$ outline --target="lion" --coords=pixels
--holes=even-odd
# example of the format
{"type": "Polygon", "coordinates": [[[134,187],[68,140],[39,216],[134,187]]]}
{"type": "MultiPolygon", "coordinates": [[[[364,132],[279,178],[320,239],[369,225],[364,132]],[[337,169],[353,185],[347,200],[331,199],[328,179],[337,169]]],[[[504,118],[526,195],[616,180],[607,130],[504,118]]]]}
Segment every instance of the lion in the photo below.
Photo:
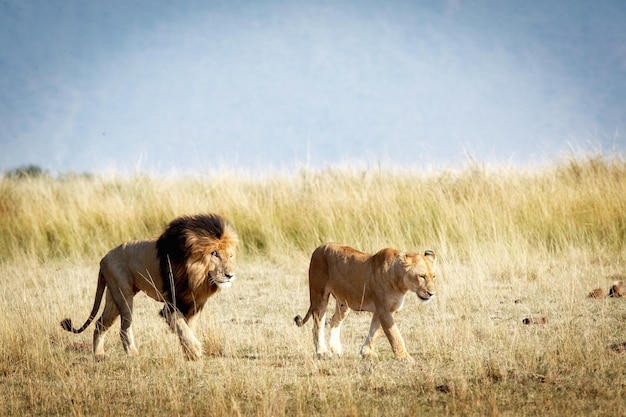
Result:
{"type": "Polygon", "coordinates": [[[181,217],[172,220],[160,237],[148,240],[127,242],[111,250],[101,260],[95,299],[89,318],[79,329],[74,328],[70,319],[65,319],[60,323],[64,330],[79,334],[88,327],[96,316],[106,288],[106,300],[103,312],[96,323],[93,338],[93,352],[96,359],[104,358],[104,340],[107,331],[117,318],[121,315],[121,339],[124,350],[131,356],[139,354],[133,337],[132,324],[133,297],[141,290],[156,301],[165,303],[160,313],[179,338],[186,359],[196,360],[202,357],[202,346],[192,331],[197,317],[208,299],[222,288],[229,288],[235,278],[236,250],[238,239],[236,231],[228,221],[216,214],[202,214],[181,217]]]}
{"type": "Polygon", "coordinates": [[[376,356],[374,345],[383,330],[397,359],[414,361],[406,349],[404,341],[394,321],[393,314],[402,308],[406,294],[410,291],[415,293],[422,302],[429,302],[435,295],[435,275],[436,257],[433,251],[427,249],[423,255],[387,248],[373,254],[364,253],[348,246],[336,243],[329,243],[318,247],[312,254],[309,270],[310,307],[304,318],[299,315],[293,318],[298,326],[302,326],[313,316],[313,336],[317,357],[334,354],[341,355],[340,328],[341,324],[350,311],[367,311],[373,313],[369,332],[360,350],[360,355],[364,358],[376,356]],[[330,323],[329,352],[325,342],[324,327],[327,306],[331,293],[336,301],[336,307],[330,323]]]}

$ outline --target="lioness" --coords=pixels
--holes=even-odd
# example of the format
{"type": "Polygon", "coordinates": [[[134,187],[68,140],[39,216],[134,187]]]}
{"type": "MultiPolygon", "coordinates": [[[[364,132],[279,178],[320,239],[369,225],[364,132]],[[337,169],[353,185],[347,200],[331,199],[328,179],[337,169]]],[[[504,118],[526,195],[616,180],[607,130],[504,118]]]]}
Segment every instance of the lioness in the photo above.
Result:
{"type": "Polygon", "coordinates": [[[192,331],[195,320],[208,298],[222,288],[229,288],[235,276],[235,251],[238,240],[236,232],[230,223],[216,214],[179,217],[173,220],[158,239],[128,242],[113,249],[101,259],[95,300],[89,317],[82,327],[75,329],[70,319],[63,320],[60,325],[69,332],[82,333],[95,318],[106,288],[106,303],[102,314],[96,323],[93,339],[93,352],[96,358],[104,357],[104,340],[106,332],[116,319],[121,316],[121,338],[124,349],[130,356],[138,353],[134,340],[132,328],[133,297],[141,290],[152,298],[165,304],[161,313],[171,328],[178,336],[187,359],[199,359],[202,355],[202,346],[192,331]]]}
{"type": "Polygon", "coordinates": [[[318,357],[334,353],[341,355],[340,328],[342,322],[351,310],[373,312],[369,333],[360,350],[361,357],[376,356],[374,345],[383,330],[389,341],[396,358],[414,361],[406,350],[404,341],[394,321],[393,314],[402,308],[406,293],[410,291],[415,292],[421,301],[428,302],[435,294],[435,271],[436,255],[429,249],[423,255],[390,249],[383,249],[373,255],[361,252],[348,246],[335,243],[329,243],[319,247],[313,252],[310,263],[309,272],[310,307],[304,318],[299,315],[294,318],[297,325],[302,327],[312,315],[314,321],[313,338],[318,357]],[[325,342],[324,327],[327,306],[331,293],[336,301],[336,308],[331,320],[329,342],[331,353],[329,353],[325,342]]]}

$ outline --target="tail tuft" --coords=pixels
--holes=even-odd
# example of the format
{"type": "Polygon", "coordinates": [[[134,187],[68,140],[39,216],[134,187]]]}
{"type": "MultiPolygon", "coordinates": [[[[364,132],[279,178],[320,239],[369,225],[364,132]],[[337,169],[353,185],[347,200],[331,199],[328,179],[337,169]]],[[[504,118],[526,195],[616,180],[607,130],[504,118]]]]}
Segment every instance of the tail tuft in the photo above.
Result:
{"type": "Polygon", "coordinates": [[[299,315],[297,315],[294,319],[295,322],[298,327],[302,327],[304,323],[302,317],[299,315]]]}
{"type": "Polygon", "coordinates": [[[69,332],[73,332],[72,322],[71,319],[67,318],[63,320],[62,320],[60,324],[63,329],[69,332]]]}

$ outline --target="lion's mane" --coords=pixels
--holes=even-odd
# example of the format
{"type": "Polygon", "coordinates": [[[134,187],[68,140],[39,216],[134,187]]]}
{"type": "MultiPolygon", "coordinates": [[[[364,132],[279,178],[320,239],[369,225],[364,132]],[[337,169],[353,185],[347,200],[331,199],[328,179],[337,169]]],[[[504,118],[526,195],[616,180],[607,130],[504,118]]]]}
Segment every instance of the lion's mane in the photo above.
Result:
{"type": "Polygon", "coordinates": [[[217,283],[212,282],[206,271],[199,272],[193,265],[205,254],[236,246],[238,239],[236,231],[228,221],[216,214],[203,214],[199,215],[180,217],[172,221],[158,239],[156,244],[160,265],[160,270],[163,281],[163,294],[167,303],[161,314],[171,313],[175,308],[187,318],[201,311],[206,301],[218,288],[217,283]]]}

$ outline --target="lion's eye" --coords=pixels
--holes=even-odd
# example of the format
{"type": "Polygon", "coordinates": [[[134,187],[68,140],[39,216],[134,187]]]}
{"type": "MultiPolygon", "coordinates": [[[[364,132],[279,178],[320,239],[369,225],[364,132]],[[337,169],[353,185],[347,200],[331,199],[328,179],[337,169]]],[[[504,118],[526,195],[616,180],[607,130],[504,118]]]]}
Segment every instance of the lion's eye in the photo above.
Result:
{"type": "Polygon", "coordinates": [[[219,258],[219,253],[216,251],[214,251],[210,254],[213,256],[219,258]]]}

